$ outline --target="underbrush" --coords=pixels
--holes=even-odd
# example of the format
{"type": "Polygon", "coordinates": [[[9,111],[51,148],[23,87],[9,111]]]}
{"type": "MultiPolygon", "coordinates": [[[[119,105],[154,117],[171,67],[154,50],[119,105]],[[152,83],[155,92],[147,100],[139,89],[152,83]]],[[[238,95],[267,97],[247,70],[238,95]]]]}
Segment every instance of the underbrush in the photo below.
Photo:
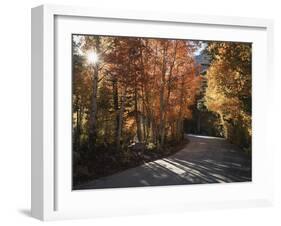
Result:
{"type": "Polygon", "coordinates": [[[90,152],[84,147],[79,150],[79,154],[76,152],[73,153],[73,188],[81,184],[86,183],[93,180],[104,177],[109,176],[116,173],[121,172],[127,169],[133,168],[146,163],[169,156],[177,152],[183,148],[188,142],[188,140],[184,140],[177,143],[173,142],[167,143],[163,149],[159,150],[157,149],[156,145],[149,143],[144,145],[144,148],[141,150],[133,150],[132,148],[126,147],[119,151],[117,151],[114,145],[110,146],[106,146],[102,145],[98,146],[94,151],[90,152]]]}

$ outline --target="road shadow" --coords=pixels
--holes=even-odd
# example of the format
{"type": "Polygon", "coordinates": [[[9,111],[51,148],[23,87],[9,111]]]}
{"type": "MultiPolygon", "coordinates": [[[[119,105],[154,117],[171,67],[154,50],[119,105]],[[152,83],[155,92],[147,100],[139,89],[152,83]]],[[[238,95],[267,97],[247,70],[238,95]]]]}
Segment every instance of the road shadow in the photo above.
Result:
{"type": "Polygon", "coordinates": [[[171,156],[146,163],[144,165],[127,170],[114,175],[98,179],[78,187],[78,189],[107,188],[137,187],[150,186],[180,185],[193,184],[223,183],[242,182],[248,182],[252,180],[251,157],[246,155],[237,147],[223,139],[200,137],[190,137],[191,142],[183,149],[179,152],[171,156]]]}

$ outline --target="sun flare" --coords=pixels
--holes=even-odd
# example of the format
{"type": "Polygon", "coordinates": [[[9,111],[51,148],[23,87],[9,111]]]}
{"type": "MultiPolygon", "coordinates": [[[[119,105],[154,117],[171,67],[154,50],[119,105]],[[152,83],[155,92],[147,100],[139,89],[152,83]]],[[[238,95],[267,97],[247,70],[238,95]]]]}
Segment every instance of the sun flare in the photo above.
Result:
{"type": "Polygon", "coordinates": [[[89,51],[87,54],[87,60],[88,64],[96,64],[99,60],[98,54],[94,51],[89,51]]]}

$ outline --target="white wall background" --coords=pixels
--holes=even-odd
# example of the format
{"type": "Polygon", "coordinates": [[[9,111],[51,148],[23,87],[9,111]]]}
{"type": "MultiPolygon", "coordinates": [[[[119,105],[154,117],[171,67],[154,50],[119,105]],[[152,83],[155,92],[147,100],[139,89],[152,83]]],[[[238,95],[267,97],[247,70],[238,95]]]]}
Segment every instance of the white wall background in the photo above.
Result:
{"type": "Polygon", "coordinates": [[[264,208],[201,211],[173,214],[123,217],[103,219],[50,222],[51,225],[133,225],[190,225],[236,225],[281,225],[281,156],[280,133],[281,125],[280,121],[281,111],[281,71],[279,66],[281,62],[281,18],[279,1],[275,0],[248,1],[242,0],[227,1],[223,0],[158,0],[130,0],[98,0],[58,0],[51,2],[47,0],[10,0],[1,2],[0,15],[0,79],[0,159],[0,225],[25,225],[29,226],[43,224],[29,216],[30,198],[30,90],[30,8],[45,3],[65,4],[107,8],[162,11],[198,14],[223,15],[270,18],[275,19],[275,41],[274,45],[275,53],[275,89],[272,91],[276,96],[268,99],[273,102],[270,111],[271,118],[268,124],[270,131],[269,137],[272,148],[275,149],[275,171],[272,175],[275,179],[275,191],[276,201],[274,207],[264,208]]]}

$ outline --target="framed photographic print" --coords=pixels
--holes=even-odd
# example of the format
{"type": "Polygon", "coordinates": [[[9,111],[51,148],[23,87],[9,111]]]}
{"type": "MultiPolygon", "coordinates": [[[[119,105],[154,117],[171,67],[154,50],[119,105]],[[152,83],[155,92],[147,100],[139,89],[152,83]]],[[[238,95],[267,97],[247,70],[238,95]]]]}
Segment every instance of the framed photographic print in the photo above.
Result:
{"type": "Polygon", "coordinates": [[[269,176],[272,169],[272,153],[266,141],[267,98],[272,82],[272,21],[261,19],[184,15],[167,13],[130,12],[47,5],[32,9],[32,216],[44,220],[179,211],[194,209],[237,207],[268,205],[272,203],[273,180],[269,176]]]}

